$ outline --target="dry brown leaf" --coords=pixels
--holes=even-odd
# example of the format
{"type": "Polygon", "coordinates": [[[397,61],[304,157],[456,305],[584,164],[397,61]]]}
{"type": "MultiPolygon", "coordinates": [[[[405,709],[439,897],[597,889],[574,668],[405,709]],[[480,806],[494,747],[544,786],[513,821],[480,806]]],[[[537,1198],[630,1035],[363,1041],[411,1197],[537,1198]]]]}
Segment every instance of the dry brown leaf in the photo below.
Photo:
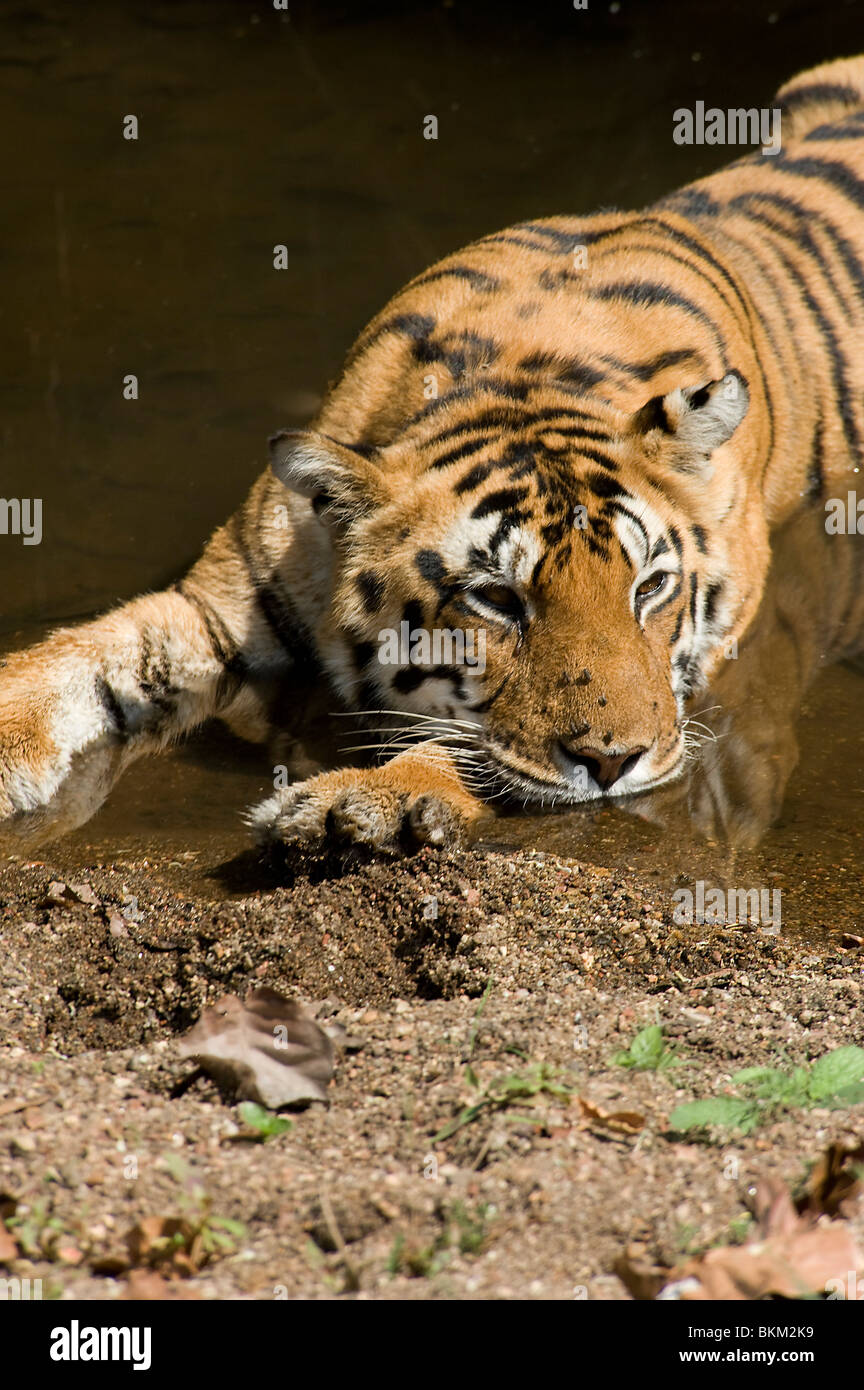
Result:
{"type": "Polygon", "coordinates": [[[635,1300],[654,1300],[670,1279],[670,1269],[656,1264],[651,1259],[645,1246],[639,1243],[629,1244],[623,1255],[616,1259],[613,1269],[635,1300]]]}
{"type": "Polygon", "coordinates": [[[864,1265],[849,1225],[843,1220],[816,1219],[813,1214],[799,1215],[786,1187],[774,1180],[757,1184],[753,1202],[758,1227],[744,1245],[715,1248],[671,1270],[651,1263],[644,1246],[630,1246],[615,1266],[616,1272],[635,1298],[679,1299],[683,1301],[753,1301],[773,1296],[792,1299],[825,1294],[830,1281],[840,1281],[845,1288],[849,1273],[861,1271],[864,1265]]]}
{"type": "Polygon", "coordinates": [[[699,1260],[690,1261],[679,1274],[682,1279],[694,1278],[696,1287],[682,1291],[684,1301],[725,1300],[752,1300],[775,1296],[793,1299],[825,1293],[829,1280],[840,1280],[845,1284],[849,1272],[861,1269],[861,1259],[849,1227],[840,1222],[828,1222],[805,1228],[804,1222],[800,1230],[743,1246],[712,1250],[699,1260]]]}
{"type": "Polygon", "coordinates": [[[864,1142],[852,1148],[839,1143],[832,1143],[823,1153],[810,1174],[803,1195],[795,1202],[798,1213],[824,1214],[831,1216],[850,1214],[850,1209],[863,1193],[864,1183],[854,1168],[864,1167],[864,1142]]]}
{"type": "Polygon", "coordinates": [[[132,1265],[165,1268],[183,1277],[189,1277],[197,1272],[206,1261],[206,1254],[203,1250],[200,1231],[184,1218],[172,1217],[145,1217],[127,1232],[126,1239],[132,1265]]]}
{"type": "Polygon", "coordinates": [[[132,1269],[129,1274],[126,1286],[120,1298],[126,1301],[154,1301],[199,1300],[201,1296],[196,1290],[185,1287],[176,1281],[170,1282],[157,1272],[147,1269],[132,1269]]]}
{"type": "Polygon", "coordinates": [[[0,1263],[6,1264],[18,1258],[19,1254],[19,1248],[17,1242],[0,1221],[0,1263]]]}
{"type": "Polygon", "coordinates": [[[252,1100],[272,1109],[301,1101],[326,1099],[326,1087],[333,1073],[334,1044],[323,1029],[303,1012],[302,1005],[265,986],[249,993],[244,1003],[234,995],[226,995],[205,1012],[179,1045],[180,1056],[192,1058],[219,1082],[231,1085],[239,1097],[252,1100]]]}
{"type": "Polygon", "coordinates": [[[638,1133],[643,1129],[646,1122],[645,1116],[635,1112],[621,1111],[609,1112],[577,1095],[577,1100],[582,1112],[582,1117],[586,1127],[591,1124],[598,1125],[613,1132],[631,1136],[638,1133]]]}

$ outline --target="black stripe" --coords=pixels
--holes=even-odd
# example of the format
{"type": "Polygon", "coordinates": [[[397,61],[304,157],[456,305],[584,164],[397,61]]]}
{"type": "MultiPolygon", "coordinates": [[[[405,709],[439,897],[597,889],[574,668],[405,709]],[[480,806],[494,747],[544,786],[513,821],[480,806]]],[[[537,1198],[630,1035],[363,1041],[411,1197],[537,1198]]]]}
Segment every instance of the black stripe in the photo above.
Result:
{"type": "Polygon", "coordinates": [[[454,491],[457,496],[473,490],[485,481],[495,469],[500,467],[499,461],[495,460],[476,465],[462,478],[455,484],[454,491]]]}
{"type": "Polygon", "coordinates": [[[669,235],[680,245],[685,246],[713,268],[717,272],[732,291],[748,323],[752,321],[752,307],[747,294],[729,268],[700,240],[671,225],[662,218],[655,215],[648,215],[644,220],[659,227],[665,235],[669,235]]]}
{"type": "Polygon", "coordinates": [[[236,551],[246,570],[258,609],[279,645],[289,655],[296,666],[311,670],[318,669],[314,656],[314,647],[306,627],[297,616],[293,605],[281,589],[274,576],[267,580],[259,574],[251,553],[242,532],[242,517],[238,514],[228,523],[232,530],[236,551]]]}
{"type": "Polygon", "coordinates": [[[698,598],[698,579],[696,573],[691,571],[689,578],[690,585],[689,608],[691,622],[695,628],[696,622],[696,614],[698,598]]]}
{"type": "Polygon", "coordinates": [[[669,367],[689,361],[694,364],[694,368],[705,369],[704,357],[695,349],[683,348],[665,351],[648,361],[640,363],[629,363],[610,354],[603,354],[601,360],[615,370],[629,375],[642,382],[648,382],[661,371],[669,367]]]}
{"type": "Polygon", "coordinates": [[[447,278],[455,278],[465,281],[478,291],[492,292],[501,288],[501,280],[487,273],[465,265],[458,265],[429,271],[412,280],[407,288],[412,288],[431,283],[447,278]]]}
{"type": "Polygon", "coordinates": [[[525,371],[551,374],[558,380],[565,380],[576,383],[588,389],[604,380],[604,374],[588,364],[573,358],[560,356],[554,352],[537,351],[521,359],[518,366],[525,371]]]}
{"type": "Polygon", "coordinates": [[[603,474],[592,471],[584,477],[584,483],[595,496],[606,499],[617,497],[629,497],[630,495],[627,491],[618,481],[603,474]]]}
{"type": "Polygon", "coordinates": [[[664,197],[655,204],[655,208],[667,207],[685,217],[715,217],[722,211],[724,207],[702,188],[691,186],[664,197]]]}
{"type": "Polygon", "coordinates": [[[565,438],[582,439],[598,442],[615,442],[615,436],[605,430],[586,429],[583,425],[560,425],[551,423],[544,428],[544,432],[561,436],[565,438]]]}
{"type": "Polygon", "coordinates": [[[425,668],[415,665],[405,668],[400,668],[393,677],[391,683],[394,689],[403,694],[411,693],[428,680],[435,679],[448,679],[461,686],[465,673],[464,668],[442,665],[431,668],[425,668]]]}
{"type": "MultiPolygon", "coordinates": [[[[703,268],[684,256],[677,253],[674,249],[650,242],[628,241],[623,247],[609,249],[608,256],[621,253],[642,253],[667,260],[699,279],[703,283],[719,298],[728,312],[735,313],[736,307],[722,291],[716,282],[703,268]]],[[[668,233],[671,238],[674,232],[669,227],[668,233]]],[[[749,324],[749,316],[744,320],[749,324]]]]}
{"type": "Polygon", "coordinates": [[[824,339],[831,362],[835,388],[835,405],[839,412],[845,438],[850,451],[857,460],[861,452],[861,441],[858,425],[852,412],[853,390],[848,378],[849,364],[840,346],[835,328],[822,307],[812,293],[801,271],[775,242],[773,246],[774,253],[783,263],[788,274],[798,286],[802,298],[824,339]]]}
{"type": "Polygon", "coordinates": [[[808,142],[860,139],[864,136],[864,129],[862,125],[864,121],[864,112],[851,113],[838,123],[827,123],[819,126],[808,132],[804,139],[808,142]]]}
{"type": "Polygon", "coordinates": [[[706,589],[704,613],[706,623],[709,627],[713,627],[716,611],[718,601],[723,591],[723,586],[721,582],[717,581],[711,581],[708,585],[706,589]]]}
{"type": "Polygon", "coordinates": [[[650,539],[644,524],[638,516],[627,507],[616,501],[612,501],[607,504],[608,510],[627,517],[635,526],[642,536],[646,557],[648,556],[650,548],[650,539]]]}
{"type": "Polygon", "coordinates": [[[821,496],[824,486],[824,464],[823,460],[824,448],[824,419],[821,409],[816,421],[810,454],[810,464],[808,474],[808,490],[811,497],[816,498],[821,496]]]}
{"type": "Polygon", "coordinates": [[[568,232],[536,222],[517,223],[515,230],[529,231],[550,243],[553,249],[565,255],[571,254],[574,250],[583,245],[593,244],[619,229],[619,225],[603,228],[593,228],[584,227],[575,232],[568,232]]]}
{"type": "Polygon", "coordinates": [[[796,177],[822,179],[836,188],[847,198],[860,208],[864,208],[864,182],[842,161],[821,159],[814,157],[804,157],[792,158],[783,152],[773,160],[779,172],[787,173],[796,177]]]}
{"type": "Polygon", "coordinates": [[[481,450],[491,442],[491,437],[486,434],[477,439],[463,442],[446,451],[430,462],[428,466],[430,470],[442,469],[481,450]]]}
{"type": "Polygon", "coordinates": [[[862,105],[862,96],[855,88],[845,85],[823,82],[814,82],[796,88],[778,99],[781,112],[790,115],[803,106],[831,102],[837,102],[856,107],[862,105]]]}
{"type": "MultiPolygon", "coordinates": [[[[792,243],[793,247],[810,256],[830,289],[843,315],[851,320],[853,316],[846,307],[846,294],[843,288],[836,283],[831,266],[817,246],[813,238],[804,225],[797,225],[791,228],[762,212],[757,211],[751,207],[747,212],[748,219],[765,227],[792,243]]],[[[851,270],[841,254],[839,247],[834,246],[859,292],[864,285],[864,271],[859,263],[852,257],[853,265],[851,270]]],[[[817,220],[813,215],[801,210],[801,216],[808,216],[817,220]]]]}
{"type": "Polygon", "coordinates": [[[181,581],[173,587],[197,612],[205,628],[214,654],[219,662],[229,671],[240,676],[246,674],[246,664],[236,643],[216,610],[201,597],[189,588],[186,581],[181,581]]]}
{"type": "Polygon", "coordinates": [[[436,326],[436,318],[415,313],[396,315],[376,327],[371,327],[360,337],[346,360],[346,368],[372,347],[379,339],[389,334],[396,333],[415,341],[419,341],[430,336],[436,326]]]}
{"type": "Polygon", "coordinates": [[[116,731],[120,736],[125,737],[128,732],[127,720],[121,705],[112,687],[101,673],[97,673],[95,680],[97,698],[110,715],[116,731]]]}
{"type": "Polygon", "coordinates": [[[548,253],[548,246],[534,242],[506,233],[499,233],[487,236],[472,244],[477,247],[484,246],[488,244],[503,244],[516,246],[536,252],[548,253]]]}
{"type": "Polygon", "coordinates": [[[358,574],[355,581],[358,590],[366,613],[373,616],[378,613],[382,607],[385,591],[385,582],[382,576],[371,570],[365,570],[358,574]]]}
{"type": "Polygon", "coordinates": [[[471,513],[471,517],[478,520],[497,512],[504,511],[517,506],[528,497],[528,488],[508,488],[500,489],[486,495],[474,508],[471,513]]]}
{"type": "Polygon", "coordinates": [[[499,396],[513,402],[524,401],[531,392],[537,390],[539,383],[514,380],[507,381],[491,377],[484,373],[483,381],[475,381],[459,386],[430,402],[407,422],[409,426],[448,408],[455,401],[475,400],[485,393],[499,396]]]}
{"type": "Polygon", "coordinates": [[[638,280],[616,282],[587,291],[592,299],[604,301],[617,300],[632,304],[636,307],[663,307],[683,310],[710,329],[719,347],[723,348],[725,357],[725,344],[717,324],[691,299],[658,282],[638,280]]]}
{"type": "MultiPolygon", "coordinates": [[[[736,197],[729,205],[746,207],[748,217],[755,220],[764,220],[764,215],[752,211],[752,202],[767,203],[798,219],[800,224],[793,232],[775,223],[770,224],[796,243],[806,246],[821,265],[825,266],[826,279],[829,271],[823,256],[808,229],[808,225],[816,224],[829,238],[850,279],[858,291],[864,293],[864,268],[852,245],[825,216],[785,195],[755,192],[736,197]]],[[[842,291],[837,290],[838,297],[842,297],[842,291]]]]}

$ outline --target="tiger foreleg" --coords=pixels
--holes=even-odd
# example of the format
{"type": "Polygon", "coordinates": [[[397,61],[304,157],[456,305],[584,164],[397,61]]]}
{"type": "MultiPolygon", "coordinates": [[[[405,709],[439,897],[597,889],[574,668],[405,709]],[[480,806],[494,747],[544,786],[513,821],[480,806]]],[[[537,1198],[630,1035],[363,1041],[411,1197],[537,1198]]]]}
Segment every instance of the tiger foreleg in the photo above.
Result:
{"type": "Polygon", "coordinates": [[[84,822],[99,806],[128,762],[145,752],[156,751],[226,707],[235,699],[240,681],[221,646],[205,604],[172,590],[136,599],[101,618],[74,628],[57,631],[35,647],[9,656],[0,666],[0,829],[43,838],[62,833],[84,822]]]}

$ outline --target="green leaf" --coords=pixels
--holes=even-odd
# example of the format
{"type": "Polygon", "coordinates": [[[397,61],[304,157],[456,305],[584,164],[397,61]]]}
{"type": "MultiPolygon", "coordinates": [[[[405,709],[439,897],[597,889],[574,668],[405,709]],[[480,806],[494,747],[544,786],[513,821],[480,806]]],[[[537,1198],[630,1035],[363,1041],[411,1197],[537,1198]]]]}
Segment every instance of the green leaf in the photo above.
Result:
{"type": "Polygon", "coordinates": [[[791,1073],[772,1068],[760,1067],[751,1067],[736,1073],[732,1078],[733,1084],[741,1086],[766,1102],[791,1106],[801,1106],[806,1104],[808,1096],[809,1072],[802,1068],[797,1068],[791,1073]]]}
{"type": "Polygon", "coordinates": [[[470,1123],[480,1115],[486,1107],[487,1102],[483,1100],[474,1105],[466,1107],[452,1120],[434,1136],[432,1142],[436,1143],[450,1137],[460,1129],[470,1123]]]}
{"type": "Polygon", "coordinates": [[[681,1064],[681,1060],[674,1049],[666,1046],[661,1025],[649,1025],[636,1034],[627,1051],[620,1051],[613,1056],[612,1061],[614,1065],[642,1071],[662,1071],[681,1064]]]}
{"type": "Polygon", "coordinates": [[[634,1065],[638,1068],[652,1068],[656,1066],[662,1056],[665,1049],[662,1026],[658,1025],[651,1025],[640,1031],[634,1038],[631,1044],[630,1050],[634,1065]]]}
{"type": "Polygon", "coordinates": [[[840,1109],[864,1103],[864,1080],[853,1086],[845,1088],[837,1093],[825,1103],[827,1108],[840,1109]]]}
{"type": "Polygon", "coordinates": [[[246,1236],[246,1226],[242,1221],[232,1218],[218,1216],[210,1218],[208,1224],[212,1227],[217,1227],[225,1230],[235,1237],[242,1238],[246,1236]]]}
{"type": "Polygon", "coordinates": [[[251,1102],[244,1102],[239,1106],[240,1115],[245,1124],[256,1131],[263,1140],[286,1132],[294,1128],[291,1120],[285,1117],[274,1114],[257,1103],[251,1102]]]}
{"type": "Polygon", "coordinates": [[[775,1069],[762,1066],[753,1066],[735,1073],[731,1079],[734,1085],[745,1085],[760,1084],[778,1077],[782,1077],[783,1073],[775,1069]]]}
{"type": "Polygon", "coordinates": [[[852,1087],[864,1079],[864,1049],[851,1045],[836,1049],[816,1061],[811,1068],[808,1090],[810,1100],[817,1104],[823,1100],[827,1100],[852,1087]]]}
{"type": "Polygon", "coordinates": [[[716,1097],[685,1104],[675,1109],[669,1117],[670,1129],[681,1132],[697,1129],[715,1127],[738,1129],[746,1132],[759,1122],[759,1111],[753,1102],[733,1097],[716,1097]]]}

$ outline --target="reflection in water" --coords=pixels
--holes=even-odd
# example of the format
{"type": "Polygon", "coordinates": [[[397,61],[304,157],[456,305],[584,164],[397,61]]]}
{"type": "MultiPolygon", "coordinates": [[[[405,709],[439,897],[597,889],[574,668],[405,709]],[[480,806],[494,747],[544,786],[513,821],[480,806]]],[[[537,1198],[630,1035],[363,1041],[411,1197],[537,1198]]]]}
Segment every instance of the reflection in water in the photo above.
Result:
{"type": "Polygon", "coordinates": [[[690,825],[707,838],[724,841],[734,847],[755,847],[779,815],[786,789],[800,757],[796,728],[803,697],[820,667],[852,660],[864,650],[864,547],[858,535],[827,535],[823,505],[799,513],[774,539],[773,564],[757,619],[736,650],[729,654],[707,694],[697,700],[698,715],[712,733],[684,781],[648,797],[637,813],[683,833],[690,825]]]}

